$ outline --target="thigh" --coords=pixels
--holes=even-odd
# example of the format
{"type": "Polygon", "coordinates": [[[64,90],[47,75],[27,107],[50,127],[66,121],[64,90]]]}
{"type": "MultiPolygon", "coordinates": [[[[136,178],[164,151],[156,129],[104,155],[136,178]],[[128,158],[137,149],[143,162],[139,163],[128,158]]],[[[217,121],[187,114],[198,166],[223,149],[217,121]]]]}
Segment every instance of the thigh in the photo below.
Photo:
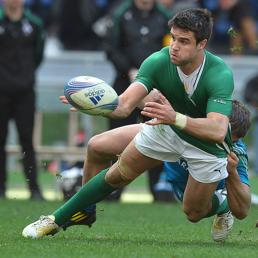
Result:
{"type": "Polygon", "coordinates": [[[183,142],[170,127],[171,126],[165,125],[160,125],[152,126],[144,124],[142,129],[136,136],[134,140],[135,141],[135,145],[139,152],[146,156],[159,160],[173,161],[177,161],[181,156],[185,148],[184,140],[183,142]]]}
{"type": "Polygon", "coordinates": [[[132,124],[134,125],[130,125],[121,127],[111,130],[105,132],[101,134],[95,136],[90,140],[89,144],[89,148],[102,155],[106,154],[112,156],[121,154],[122,152],[135,136],[141,129],[142,125],[140,124],[132,124]]]}
{"type": "Polygon", "coordinates": [[[134,137],[138,133],[141,128],[141,124],[134,124],[136,125],[131,125],[111,130],[95,136],[90,139],[87,146],[87,152],[85,161],[84,166],[84,177],[83,182],[87,182],[91,178],[101,171],[101,170],[110,166],[112,162],[116,161],[118,157],[134,137]]]}
{"type": "Polygon", "coordinates": [[[218,184],[218,182],[208,183],[202,183],[197,181],[190,175],[189,174],[188,180],[184,194],[183,201],[184,209],[188,210],[192,210],[196,211],[197,210],[201,210],[205,209],[209,206],[211,202],[212,196],[218,184]]]}

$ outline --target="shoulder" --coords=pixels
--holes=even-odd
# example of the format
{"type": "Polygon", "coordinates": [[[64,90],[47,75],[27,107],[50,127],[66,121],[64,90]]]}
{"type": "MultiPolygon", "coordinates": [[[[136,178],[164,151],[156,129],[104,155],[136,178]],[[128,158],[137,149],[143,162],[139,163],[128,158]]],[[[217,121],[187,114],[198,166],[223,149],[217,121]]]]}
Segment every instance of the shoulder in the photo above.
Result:
{"type": "Polygon", "coordinates": [[[219,71],[222,72],[222,71],[230,74],[231,75],[232,75],[232,71],[228,65],[227,65],[223,59],[218,56],[217,56],[213,54],[208,51],[206,51],[206,62],[208,67],[208,71],[211,72],[219,71]]]}
{"type": "Polygon", "coordinates": [[[164,75],[164,71],[167,71],[167,66],[169,62],[169,56],[167,47],[162,49],[152,54],[144,60],[140,67],[139,71],[137,75],[136,80],[142,83],[147,87],[149,91],[155,87],[157,87],[158,82],[160,78],[164,75]]]}
{"type": "Polygon", "coordinates": [[[163,71],[170,61],[169,56],[169,52],[168,47],[166,47],[152,54],[144,60],[141,66],[142,67],[148,68],[148,70],[150,70],[158,74],[159,73],[163,71]]]}
{"type": "Polygon", "coordinates": [[[203,77],[207,86],[212,92],[216,90],[221,90],[226,91],[228,90],[233,91],[234,85],[233,77],[233,73],[229,66],[225,63],[223,59],[206,51],[206,60],[204,68],[204,75],[203,77]]]}
{"type": "Polygon", "coordinates": [[[29,9],[25,9],[24,14],[24,15],[29,21],[37,26],[41,27],[43,26],[43,22],[40,17],[39,17],[32,13],[29,9]]]}
{"type": "Polygon", "coordinates": [[[158,62],[159,64],[162,63],[169,61],[170,61],[169,56],[169,47],[165,47],[160,50],[156,52],[155,52],[148,57],[147,59],[152,61],[150,62],[158,62]]]}

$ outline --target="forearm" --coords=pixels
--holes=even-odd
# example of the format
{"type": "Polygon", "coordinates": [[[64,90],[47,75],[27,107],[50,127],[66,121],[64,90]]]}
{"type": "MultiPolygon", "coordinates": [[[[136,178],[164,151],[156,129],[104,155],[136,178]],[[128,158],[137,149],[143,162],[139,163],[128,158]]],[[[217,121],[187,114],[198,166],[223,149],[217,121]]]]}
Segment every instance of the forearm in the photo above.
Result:
{"type": "Polygon", "coordinates": [[[143,85],[136,82],[134,82],[128,87],[124,93],[119,96],[119,103],[117,107],[113,112],[108,114],[107,117],[111,118],[112,119],[122,119],[128,117],[132,112],[139,104],[141,101],[148,93],[144,86],[143,85]]]}
{"type": "Polygon", "coordinates": [[[166,98],[160,93],[160,98],[159,103],[155,102],[149,102],[145,103],[145,106],[141,113],[143,115],[156,120],[145,122],[150,125],[165,124],[169,125],[173,125],[180,129],[185,131],[189,134],[194,136],[197,138],[215,142],[220,143],[224,141],[227,132],[229,120],[227,116],[214,112],[209,112],[206,118],[192,118],[186,115],[176,112],[166,98]]]}
{"type": "Polygon", "coordinates": [[[229,177],[226,180],[226,185],[228,202],[230,209],[235,217],[239,219],[242,219],[246,217],[250,207],[251,201],[251,196],[249,186],[246,185],[241,182],[237,172],[236,170],[233,172],[229,173],[229,177]]]}
{"type": "Polygon", "coordinates": [[[215,142],[220,143],[218,142],[223,142],[224,139],[227,132],[227,128],[228,122],[227,124],[228,119],[226,117],[217,119],[206,117],[208,118],[193,118],[187,117],[186,125],[184,129],[186,132],[198,138],[215,142]]]}
{"type": "Polygon", "coordinates": [[[138,105],[128,105],[124,99],[123,96],[120,96],[119,99],[119,103],[116,109],[111,113],[107,114],[107,116],[108,118],[116,120],[123,119],[129,116],[136,107],[138,105]]]}

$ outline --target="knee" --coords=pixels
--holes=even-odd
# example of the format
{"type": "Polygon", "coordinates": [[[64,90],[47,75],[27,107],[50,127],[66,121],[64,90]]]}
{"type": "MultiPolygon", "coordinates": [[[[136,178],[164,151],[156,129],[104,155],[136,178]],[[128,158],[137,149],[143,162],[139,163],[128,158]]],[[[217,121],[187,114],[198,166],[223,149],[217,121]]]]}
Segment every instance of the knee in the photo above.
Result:
{"type": "Polygon", "coordinates": [[[92,156],[96,156],[101,155],[102,149],[103,144],[102,144],[100,139],[99,138],[97,134],[96,136],[92,137],[89,141],[87,145],[87,154],[92,156]]]}
{"type": "Polygon", "coordinates": [[[186,215],[188,220],[193,223],[195,223],[199,221],[203,218],[203,212],[202,210],[187,208],[188,207],[183,207],[183,210],[186,215]]]}
{"type": "Polygon", "coordinates": [[[117,161],[109,170],[106,174],[106,177],[105,177],[107,184],[108,182],[111,186],[119,188],[129,184],[130,183],[138,176],[137,170],[136,172],[125,160],[123,160],[120,156],[117,161]]]}
{"type": "Polygon", "coordinates": [[[234,211],[233,209],[233,211],[231,210],[233,214],[238,220],[242,220],[246,218],[248,214],[248,211],[246,210],[238,210],[234,211]]]}
{"type": "Polygon", "coordinates": [[[129,184],[132,180],[123,176],[120,172],[119,170],[114,170],[110,169],[106,174],[105,179],[108,184],[115,188],[120,188],[125,186],[129,184]]]}

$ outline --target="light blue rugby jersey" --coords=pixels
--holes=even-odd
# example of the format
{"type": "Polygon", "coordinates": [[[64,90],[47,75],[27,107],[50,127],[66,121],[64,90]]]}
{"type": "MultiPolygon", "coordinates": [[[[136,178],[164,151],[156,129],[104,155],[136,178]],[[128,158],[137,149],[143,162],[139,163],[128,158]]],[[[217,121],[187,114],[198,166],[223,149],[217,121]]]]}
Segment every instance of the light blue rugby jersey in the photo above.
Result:
{"type": "MultiPolygon", "coordinates": [[[[187,169],[188,166],[186,161],[182,159],[181,159],[177,162],[164,162],[164,170],[166,174],[167,180],[172,184],[173,190],[178,199],[182,201],[183,199],[183,195],[187,182],[189,173],[187,169]]],[[[248,158],[246,146],[241,139],[236,142],[234,142],[233,146],[233,150],[236,154],[239,160],[238,164],[237,169],[240,179],[241,182],[249,186],[250,185],[248,175],[248,158]]],[[[218,189],[223,189],[225,186],[225,180],[222,180],[219,184],[217,188],[218,189]]]]}

